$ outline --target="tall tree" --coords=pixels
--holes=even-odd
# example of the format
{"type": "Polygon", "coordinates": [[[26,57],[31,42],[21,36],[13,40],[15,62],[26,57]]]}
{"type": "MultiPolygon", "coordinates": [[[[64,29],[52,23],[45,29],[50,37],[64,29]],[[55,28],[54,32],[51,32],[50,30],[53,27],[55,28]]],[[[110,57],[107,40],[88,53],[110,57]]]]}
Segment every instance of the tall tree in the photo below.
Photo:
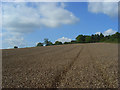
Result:
{"type": "Polygon", "coordinates": [[[91,41],[91,37],[90,36],[86,36],[85,38],[85,42],[88,43],[92,42],[91,41]]]}
{"type": "Polygon", "coordinates": [[[99,42],[100,38],[100,35],[99,34],[95,34],[94,37],[95,41],[94,39],[95,42],[99,42]]]}
{"type": "Polygon", "coordinates": [[[54,44],[46,38],[45,37],[44,42],[45,46],[50,46],[54,44]]]}
{"type": "Polygon", "coordinates": [[[101,32],[100,35],[100,40],[103,41],[104,36],[101,32]]]}
{"type": "Polygon", "coordinates": [[[85,39],[86,38],[82,35],[80,35],[76,37],[76,41],[79,43],[84,43],[85,39]]]}
{"type": "Polygon", "coordinates": [[[94,43],[95,41],[95,35],[92,34],[91,37],[91,42],[94,43]]]}
{"type": "Polygon", "coordinates": [[[44,44],[47,46],[49,43],[48,38],[45,38],[44,40],[44,44]]]}
{"type": "Polygon", "coordinates": [[[39,43],[41,42],[37,43],[37,46],[43,46],[43,43],[39,43]]]}

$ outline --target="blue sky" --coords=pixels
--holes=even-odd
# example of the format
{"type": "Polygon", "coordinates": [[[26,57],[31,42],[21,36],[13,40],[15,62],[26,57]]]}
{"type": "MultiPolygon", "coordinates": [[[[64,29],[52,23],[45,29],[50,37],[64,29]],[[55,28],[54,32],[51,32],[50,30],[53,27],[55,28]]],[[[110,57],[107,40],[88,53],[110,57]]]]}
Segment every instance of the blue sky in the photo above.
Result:
{"type": "Polygon", "coordinates": [[[115,10],[117,11],[116,3],[112,3],[104,4],[106,2],[100,3],[95,3],[89,2],[91,3],[85,2],[68,2],[66,3],[46,3],[14,3],[3,3],[3,31],[2,35],[3,39],[3,48],[10,48],[16,45],[19,47],[29,47],[35,46],[37,42],[43,42],[44,38],[48,38],[50,41],[55,42],[56,40],[63,41],[67,41],[74,40],[79,34],[89,35],[101,32],[105,35],[112,34],[114,34],[117,30],[118,32],[118,21],[117,12],[115,12],[115,10]],[[105,10],[103,8],[104,6],[105,10]],[[108,8],[111,7],[113,8],[108,8]],[[10,10],[11,7],[11,12],[10,10]],[[98,9],[93,9],[96,8],[98,9]],[[7,19],[10,18],[9,20],[7,19]]]}

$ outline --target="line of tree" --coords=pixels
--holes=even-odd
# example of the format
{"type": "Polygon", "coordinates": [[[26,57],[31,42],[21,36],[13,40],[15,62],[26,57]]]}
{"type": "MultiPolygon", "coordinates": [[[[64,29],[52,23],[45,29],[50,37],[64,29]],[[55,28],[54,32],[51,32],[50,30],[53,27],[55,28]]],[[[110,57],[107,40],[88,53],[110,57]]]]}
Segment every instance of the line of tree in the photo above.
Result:
{"type": "Polygon", "coordinates": [[[43,46],[45,43],[45,46],[57,45],[68,44],[82,43],[90,43],[103,42],[109,42],[113,43],[111,42],[115,43],[119,43],[120,41],[120,33],[118,32],[114,33],[116,34],[104,36],[101,32],[99,36],[99,34],[85,35],[81,35],[83,34],[77,36],[74,41],[73,39],[71,42],[65,42],[63,43],[59,41],[56,41],[54,44],[46,38],[44,39],[44,43],[40,43],[40,42],[36,45],[39,46],[43,46]]]}
{"type": "Polygon", "coordinates": [[[59,41],[57,41],[53,44],[52,42],[47,39],[49,38],[45,38],[44,41],[44,43],[40,43],[42,42],[37,43],[37,46],[45,46],[43,45],[47,46],[58,45],[62,45],[63,43],[59,41]]]}

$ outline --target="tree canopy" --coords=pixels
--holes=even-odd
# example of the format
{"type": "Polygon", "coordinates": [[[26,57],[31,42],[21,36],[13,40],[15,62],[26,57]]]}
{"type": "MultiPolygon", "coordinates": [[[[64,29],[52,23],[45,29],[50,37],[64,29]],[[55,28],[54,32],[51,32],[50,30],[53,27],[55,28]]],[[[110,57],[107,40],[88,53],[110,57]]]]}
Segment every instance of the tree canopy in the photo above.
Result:
{"type": "Polygon", "coordinates": [[[18,48],[18,46],[14,46],[14,48],[18,48]]]}
{"type": "Polygon", "coordinates": [[[37,46],[43,46],[43,43],[39,43],[41,42],[37,43],[37,46]]]}
{"type": "Polygon", "coordinates": [[[62,43],[63,42],[57,41],[53,44],[58,45],[62,45],[62,43]]]}
{"type": "Polygon", "coordinates": [[[50,46],[54,44],[46,38],[44,39],[44,43],[46,46],[50,46]]]}
{"type": "Polygon", "coordinates": [[[65,42],[63,43],[59,41],[57,41],[53,44],[52,42],[47,39],[49,38],[45,38],[44,41],[44,43],[40,43],[37,44],[37,46],[43,46],[43,44],[45,44],[45,46],[58,45],[69,44],[82,43],[90,43],[103,42],[116,43],[120,42],[120,33],[118,32],[114,33],[116,34],[108,35],[104,36],[101,32],[99,36],[99,34],[85,35],[81,35],[83,34],[77,36],[74,41],[73,39],[71,42],[65,42]]]}
{"type": "Polygon", "coordinates": [[[85,36],[84,35],[80,35],[76,37],[76,41],[79,43],[84,43],[85,39],[85,36]]]}

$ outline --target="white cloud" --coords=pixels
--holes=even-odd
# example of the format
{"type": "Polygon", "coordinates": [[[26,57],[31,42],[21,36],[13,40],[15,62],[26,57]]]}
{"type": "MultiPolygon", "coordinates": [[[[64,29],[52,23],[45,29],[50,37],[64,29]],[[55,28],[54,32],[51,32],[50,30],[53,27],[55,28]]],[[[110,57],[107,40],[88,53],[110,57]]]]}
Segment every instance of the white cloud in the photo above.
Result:
{"type": "Polygon", "coordinates": [[[109,29],[104,32],[103,33],[105,36],[115,34],[117,32],[115,30],[109,29]]]}
{"type": "Polygon", "coordinates": [[[55,41],[59,41],[63,43],[66,42],[71,42],[73,40],[65,37],[63,37],[58,39],[55,41]]]}
{"type": "MultiPolygon", "coordinates": [[[[6,38],[2,41],[3,43],[3,48],[6,43],[9,47],[19,46],[17,47],[25,47],[27,43],[25,42],[27,41],[25,41],[23,36],[19,34],[14,35],[5,36],[6,38]]],[[[7,32],[6,35],[8,35],[7,32]]]]}
{"type": "Polygon", "coordinates": [[[41,14],[43,18],[41,18],[41,23],[43,26],[52,27],[56,27],[60,26],[64,24],[73,24],[77,22],[78,21],[80,20],[74,16],[73,13],[68,11],[69,10],[64,9],[64,7],[62,3],[60,7],[57,6],[57,3],[50,3],[52,4],[46,3],[48,4],[44,3],[43,5],[42,3],[39,9],[41,13],[39,14],[41,14]]]}
{"type": "Polygon", "coordinates": [[[0,39],[2,37],[2,33],[0,31],[0,39]]]}
{"type": "Polygon", "coordinates": [[[73,13],[69,11],[64,8],[65,6],[64,4],[60,4],[60,5],[57,3],[33,3],[33,6],[29,7],[31,6],[26,5],[26,3],[11,3],[9,4],[3,4],[3,28],[9,31],[15,32],[26,33],[32,32],[37,29],[40,29],[42,27],[56,27],[60,26],[64,24],[73,24],[80,20],[79,19],[73,15],[73,13]]]}
{"type": "Polygon", "coordinates": [[[69,24],[73,24],[79,21],[79,19],[71,12],[64,8],[67,6],[63,3],[31,3],[28,7],[28,3],[22,2],[23,3],[17,2],[13,2],[15,3],[8,2],[10,3],[3,3],[3,9],[2,18],[3,30],[7,31],[5,35],[10,37],[12,38],[7,38],[6,36],[5,42],[12,45],[19,45],[20,42],[20,46],[24,39],[22,35],[33,32],[36,30],[38,30],[45,27],[51,28],[55,28],[64,25],[69,24]],[[18,38],[18,40],[15,39],[18,38]]]}
{"type": "Polygon", "coordinates": [[[99,36],[101,32],[97,32],[94,34],[99,34],[99,36]]]}
{"type": "Polygon", "coordinates": [[[89,0],[88,7],[88,11],[92,12],[93,13],[97,13],[95,14],[99,13],[103,13],[109,16],[113,17],[117,16],[118,12],[118,3],[117,2],[113,2],[113,0],[109,0],[109,2],[104,2],[107,0],[100,1],[102,0],[97,0],[101,2],[89,2],[92,0],[89,0]]]}
{"type": "MultiPolygon", "coordinates": [[[[111,35],[116,33],[118,31],[116,31],[112,29],[109,29],[105,31],[104,30],[103,35],[106,36],[111,35]]],[[[99,34],[99,36],[101,32],[97,32],[94,34],[99,34]]]]}

